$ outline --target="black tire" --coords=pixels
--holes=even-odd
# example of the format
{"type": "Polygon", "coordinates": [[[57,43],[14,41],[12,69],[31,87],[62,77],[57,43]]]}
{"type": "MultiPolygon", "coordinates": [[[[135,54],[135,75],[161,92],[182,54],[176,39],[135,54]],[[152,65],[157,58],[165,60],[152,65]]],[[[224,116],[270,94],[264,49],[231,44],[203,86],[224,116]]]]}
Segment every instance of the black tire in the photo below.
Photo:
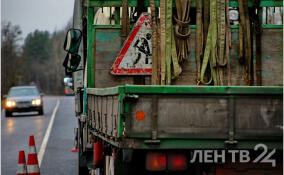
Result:
{"type": "Polygon", "coordinates": [[[139,167],[135,166],[136,165],[132,162],[126,163],[128,162],[123,162],[122,159],[122,155],[121,155],[117,156],[117,157],[114,162],[114,174],[117,175],[132,175],[134,174],[139,175],[140,173],[139,167]]]}
{"type": "Polygon", "coordinates": [[[43,115],[44,114],[43,110],[43,106],[38,112],[39,115],[43,115]]]}
{"type": "Polygon", "coordinates": [[[12,112],[11,111],[7,111],[6,109],[5,114],[5,116],[8,117],[12,116],[12,112]]]}
{"type": "Polygon", "coordinates": [[[89,171],[87,165],[87,161],[86,156],[83,151],[82,147],[81,134],[81,129],[80,122],[78,122],[79,127],[78,128],[77,138],[78,144],[78,175],[89,175],[89,171]]]}
{"type": "Polygon", "coordinates": [[[82,163],[85,162],[86,162],[85,157],[80,154],[80,149],[79,147],[78,156],[78,175],[89,175],[89,171],[87,166],[82,163]]]}

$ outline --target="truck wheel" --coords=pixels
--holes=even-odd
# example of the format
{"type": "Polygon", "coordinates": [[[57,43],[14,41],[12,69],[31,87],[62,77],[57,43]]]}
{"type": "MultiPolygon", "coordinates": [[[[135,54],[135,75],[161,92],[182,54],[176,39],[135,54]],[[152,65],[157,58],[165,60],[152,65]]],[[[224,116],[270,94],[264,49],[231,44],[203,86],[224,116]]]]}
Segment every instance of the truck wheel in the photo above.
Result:
{"type": "Polygon", "coordinates": [[[77,134],[78,150],[78,175],[89,175],[89,171],[87,166],[87,162],[86,155],[84,155],[84,153],[82,149],[81,129],[80,122],[78,123],[79,125],[77,134]]]}
{"type": "Polygon", "coordinates": [[[119,158],[117,156],[117,159],[115,159],[114,164],[114,175],[130,175],[137,174],[135,175],[139,174],[139,173],[133,164],[134,163],[129,162],[131,163],[124,162],[119,158]]]}
{"type": "Polygon", "coordinates": [[[87,166],[86,165],[86,158],[79,145],[78,156],[78,175],[89,175],[89,171],[87,166]]]}
{"type": "Polygon", "coordinates": [[[79,144],[78,155],[78,175],[89,175],[89,171],[87,166],[86,165],[86,157],[83,152],[81,147],[79,144]]]}
{"type": "Polygon", "coordinates": [[[6,109],[5,114],[5,116],[8,117],[12,116],[12,112],[11,111],[7,111],[6,109]]]}
{"type": "Polygon", "coordinates": [[[78,175],[89,175],[89,171],[87,167],[83,167],[79,166],[78,169],[78,175]]]}

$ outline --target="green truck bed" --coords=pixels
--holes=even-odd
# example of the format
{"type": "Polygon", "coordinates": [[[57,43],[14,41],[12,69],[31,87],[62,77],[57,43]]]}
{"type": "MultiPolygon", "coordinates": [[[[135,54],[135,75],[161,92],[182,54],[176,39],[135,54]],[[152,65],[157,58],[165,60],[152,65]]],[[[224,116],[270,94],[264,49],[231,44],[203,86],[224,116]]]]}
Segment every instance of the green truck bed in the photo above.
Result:
{"type": "Polygon", "coordinates": [[[85,110],[87,114],[87,121],[93,134],[101,138],[118,147],[124,148],[145,149],[187,149],[222,148],[251,149],[258,143],[264,143],[270,148],[277,148],[282,149],[283,113],[282,87],[254,87],[234,86],[230,87],[226,86],[220,87],[196,86],[166,86],[126,85],[109,88],[87,88],[86,91],[87,108],[85,110]],[[138,111],[143,111],[145,117],[142,121],[135,118],[138,111]]]}

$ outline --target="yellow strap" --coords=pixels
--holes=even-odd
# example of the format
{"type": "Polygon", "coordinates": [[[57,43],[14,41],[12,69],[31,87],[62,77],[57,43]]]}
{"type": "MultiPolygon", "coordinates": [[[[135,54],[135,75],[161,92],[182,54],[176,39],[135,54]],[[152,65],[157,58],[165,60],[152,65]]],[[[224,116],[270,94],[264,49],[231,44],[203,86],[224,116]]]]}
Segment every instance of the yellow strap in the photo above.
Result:
{"type": "Polygon", "coordinates": [[[200,64],[201,58],[203,47],[203,34],[202,17],[202,1],[197,1],[196,18],[196,57],[197,75],[197,85],[201,84],[200,83],[200,76],[201,62],[200,64]]]}
{"type": "Polygon", "coordinates": [[[218,21],[218,39],[219,37],[218,46],[218,51],[219,51],[218,56],[217,63],[218,61],[218,66],[225,66],[226,64],[226,60],[224,60],[225,41],[226,27],[226,15],[225,17],[226,11],[226,6],[225,1],[227,0],[218,0],[218,8],[217,6],[218,13],[217,17],[218,21]]]}
{"type": "Polygon", "coordinates": [[[179,75],[179,67],[177,53],[176,49],[176,45],[175,38],[173,30],[172,31],[172,40],[171,51],[172,55],[171,55],[173,66],[173,74],[172,79],[174,79],[178,77],[179,75]]]}
{"type": "Polygon", "coordinates": [[[170,85],[171,83],[171,60],[172,38],[172,0],[166,0],[166,84],[170,85]]]}
{"type": "Polygon", "coordinates": [[[210,84],[213,80],[214,85],[218,85],[216,71],[216,52],[217,32],[217,23],[216,25],[217,20],[216,4],[216,0],[211,0],[210,3],[210,21],[208,33],[207,38],[205,51],[202,65],[201,72],[201,83],[206,84],[210,84]],[[206,70],[209,62],[210,66],[210,70],[211,76],[209,81],[207,82],[206,83],[204,79],[206,70]]]}
{"type": "Polygon", "coordinates": [[[226,3],[226,50],[225,55],[226,53],[227,67],[227,74],[228,86],[231,86],[232,85],[231,80],[231,72],[230,59],[230,55],[231,39],[231,31],[230,26],[229,9],[229,0],[227,0],[226,3]]]}
{"type": "Polygon", "coordinates": [[[179,62],[182,62],[187,59],[189,50],[189,41],[190,31],[189,27],[190,17],[190,0],[175,0],[176,4],[177,12],[177,17],[174,17],[174,18],[176,22],[175,31],[177,39],[176,41],[177,49],[177,53],[179,62]]]}
{"type": "Polygon", "coordinates": [[[155,5],[154,0],[150,0],[151,13],[152,19],[152,85],[157,85],[159,84],[158,73],[158,50],[157,35],[157,31],[156,14],[156,9],[155,5]]]}
{"type": "Polygon", "coordinates": [[[161,71],[161,85],[165,85],[166,79],[166,63],[165,59],[166,55],[166,15],[166,0],[160,0],[160,49],[161,71]]]}

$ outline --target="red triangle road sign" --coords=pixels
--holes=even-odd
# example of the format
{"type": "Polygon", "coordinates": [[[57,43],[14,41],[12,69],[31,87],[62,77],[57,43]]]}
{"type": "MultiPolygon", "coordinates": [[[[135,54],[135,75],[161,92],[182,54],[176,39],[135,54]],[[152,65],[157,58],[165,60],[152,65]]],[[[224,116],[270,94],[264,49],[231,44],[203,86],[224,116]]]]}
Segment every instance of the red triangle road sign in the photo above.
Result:
{"type": "Polygon", "coordinates": [[[152,20],[150,14],[146,13],[142,13],[133,28],[122,48],[113,65],[111,69],[111,73],[115,75],[151,75],[152,71],[152,34],[151,30],[152,24],[152,20]]]}

